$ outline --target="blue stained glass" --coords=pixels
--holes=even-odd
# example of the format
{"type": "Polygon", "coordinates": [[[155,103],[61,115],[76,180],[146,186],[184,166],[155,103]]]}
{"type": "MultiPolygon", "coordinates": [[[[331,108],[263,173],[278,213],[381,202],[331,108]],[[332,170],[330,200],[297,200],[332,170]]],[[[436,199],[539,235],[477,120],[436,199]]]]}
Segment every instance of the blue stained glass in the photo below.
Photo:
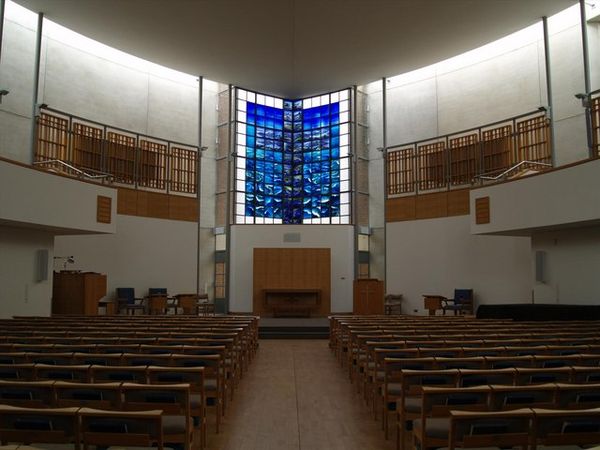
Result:
{"type": "Polygon", "coordinates": [[[284,100],[282,109],[246,102],[246,147],[245,214],[257,217],[281,219],[283,223],[302,223],[302,219],[326,217],[339,215],[340,206],[339,119],[339,104],[337,103],[302,109],[303,101],[284,100]]]}

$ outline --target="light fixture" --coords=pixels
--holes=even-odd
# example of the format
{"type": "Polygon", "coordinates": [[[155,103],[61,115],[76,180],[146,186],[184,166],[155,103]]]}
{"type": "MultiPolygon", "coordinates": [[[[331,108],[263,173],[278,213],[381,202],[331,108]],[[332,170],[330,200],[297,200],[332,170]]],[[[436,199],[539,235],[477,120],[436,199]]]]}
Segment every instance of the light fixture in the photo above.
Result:
{"type": "Polygon", "coordinates": [[[11,92],[5,89],[1,89],[3,90],[0,90],[0,105],[2,102],[2,97],[7,95],[11,92]]]}

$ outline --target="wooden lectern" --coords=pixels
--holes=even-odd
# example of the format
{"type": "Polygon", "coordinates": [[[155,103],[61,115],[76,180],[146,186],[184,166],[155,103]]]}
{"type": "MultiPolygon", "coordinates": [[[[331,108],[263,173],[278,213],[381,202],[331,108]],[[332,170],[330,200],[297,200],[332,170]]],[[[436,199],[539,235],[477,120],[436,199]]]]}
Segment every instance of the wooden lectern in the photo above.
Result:
{"type": "Polygon", "coordinates": [[[384,312],[384,286],[383,281],[376,279],[368,279],[355,279],[354,281],[353,313],[357,315],[382,315],[384,312]]]}
{"type": "Polygon", "coordinates": [[[98,315],[98,308],[99,300],[107,294],[107,275],[89,272],[84,273],[69,271],[63,271],[59,272],[54,272],[53,285],[52,314],[98,315]]]}

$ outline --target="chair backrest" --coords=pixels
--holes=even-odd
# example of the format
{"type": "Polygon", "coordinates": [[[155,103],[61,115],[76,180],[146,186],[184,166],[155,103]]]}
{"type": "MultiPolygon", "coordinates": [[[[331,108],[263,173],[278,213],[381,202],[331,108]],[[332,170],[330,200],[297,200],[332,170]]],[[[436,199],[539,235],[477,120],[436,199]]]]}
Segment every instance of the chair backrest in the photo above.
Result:
{"type": "Polygon", "coordinates": [[[519,446],[525,449],[529,447],[532,439],[530,435],[534,413],[528,408],[512,411],[494,412],[480,412],[450,411],[451,418],[449,444],[449,449],[462,448],[471,448],[494,447],[509,448],[519,446]]]}
{"type": "Polygon", "coordinates": [[[455,304],[465,304],[472,303],[473,299],[473,289],[455,289],[454,294],[454,300],[455,304]]]}
{"type": "Polygon", "coordinates": [[[53,388],[55,395],[56,406],[61,407],[85,407],[105,409],[107,410],[114,409],[119,409],[121,400],[120,382],[104,383],[74,383],[57,381],[53,384],[53,388]]]}
{"type": "Polygon", "coordinates": [[[28,443],[72,443],[77,440],[78,428],[77,408],[24,408],[5,405],[0,405],[0,441],[5,442],[28,443]]]}
{"type": "Polygon", "coordinates": [[[156,295],[167,295],[167,288],[149,288],[148,290],[148,294],[149,296],[156,295]]]}
{"type": "Polygon", "coordinates": [[[117,299],[127,300],[128,305],[129,304],[133,304],[135,301],[135,292],[134,288],[116,288],[116,295],[117,299]]]}
{"type": "Polygon", "coordinates": [[[138,411],[133,412],[125,411],[110,411],[81,408],[78,414],[81,421],[81,438],[85,448],[89,445],[106,446],[106,445],[137,446],[148,447],[156,444],[158,450],[163,450],[162,410],[138,411]]]}

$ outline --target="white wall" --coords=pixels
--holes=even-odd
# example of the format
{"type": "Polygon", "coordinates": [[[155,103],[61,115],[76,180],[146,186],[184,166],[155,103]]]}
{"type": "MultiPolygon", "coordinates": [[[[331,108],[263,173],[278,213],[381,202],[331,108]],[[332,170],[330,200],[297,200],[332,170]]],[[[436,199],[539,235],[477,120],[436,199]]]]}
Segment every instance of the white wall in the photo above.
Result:
{"type": "Polygon", "coordinates": [[[253,248],[331,248],[331,312],[347,312],[352,311],[353,297],[352,286],[354,275],[354,244],[353,227],[341,225],[330,226],[309,225],[237,225],[231,227],[231,274],[230,299],[229,310],[237,312],[252,312],[253,272],[253,248]],[[301,233],[301,243],[289,243],[283,242],[283,233],[301,233]]]}
{"type": "Polygon", "coordinates": [[[470,288],[474,290],[475,304],[491,304],[529,301],[531,294],[531,267],[530,238],[517,237],[475,236],[470,234],[469,216],[389,223],[387,227],[387,293],[404,294],[402,309],[405,314],[424,313],[422,294],[434,294],[452,297],[455,288],[470,288]]]}
{"type": "MultiPolygon", "coordinates": [[[[196,292],[196,258],[197,224],[189,222],[116,215],[117,233],[110,235],[80,236],[57,236],[55,242],[55,254],[60,255],[73,255],[77,263],[68,267],[74,270],[92,271],[107,274],[108,296],[112,298],[116,287],[134,287],[138,296],[147,295],[148,287],[166,287],[171,294],[196,292]]],[[[213,249],[204,249],[212,255],[213,249]]],[[[55,270],[60,270],[60,264],[56,265],[55,270]]]]}
{"type": "Polygon", "coordinates": [[[600,281],[599,277],[600,261],[600,227],[595,227],[539,233],[532,235],[532,252],[540,251],[544,253],[544,272],[543,283],[535,283],[534,287],[536,303],[585,304],[600,304],[600,281]]]}
{"type": "Polygon", "coordinates": [[[533,230],[590,224],[600,222],[600,160],[596,159],[591,161],[543,174],[472,190],[470,194],[471,210],[471,232],[477,234],[509,234],[530,235],[533,230]],[[489,196],[490,206],[490,224],[476,224],[475,209],[475,199],[489,196]]]}
{"type": "Polygon", "coordinates": [[[51,308],[52,280],[52,270],[51,263],[53,256],[53,235],[47,231],[13,228],[0,225],[0,318],[9,318],[15,315],[37,315],[46,316],[50,314],[51,308]],[[38,250],[48,250],[48,280],[37,282],[37,265],[36,254],[38,250]]]}
{"type": "Polygon", "coordinates": [[[114,218],[116,214],[117,198],[117,193],[115,189],[63,177],[0,160],[0,221],[16,225],[21,224],[52,229],[58,234],[63,233],[113,233],[115,229],[114,218]],[[97,222],[97,196],[111,197],[112,217],[113,221],[108,224],[97,222]]]}

